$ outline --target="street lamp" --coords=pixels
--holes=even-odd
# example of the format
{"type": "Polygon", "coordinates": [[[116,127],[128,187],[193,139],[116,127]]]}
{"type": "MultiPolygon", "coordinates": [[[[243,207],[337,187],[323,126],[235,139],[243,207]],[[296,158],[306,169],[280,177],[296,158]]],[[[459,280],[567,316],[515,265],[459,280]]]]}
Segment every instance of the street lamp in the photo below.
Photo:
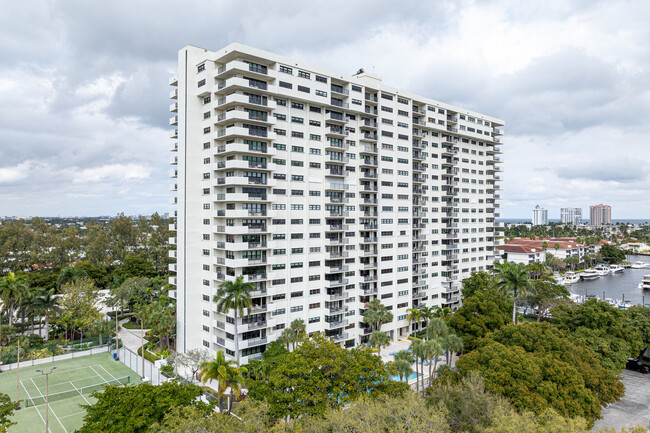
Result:
{"type": "Polygon", "coordinates": [[[42,370],[36,370],[36,372],[39,372],[46,377],[46,407],[45,428],[45,432],[48,433],[49,431],[49,396],[49,375],[58,367],[52,367],[49,372],[45,372],[42,370]]]}

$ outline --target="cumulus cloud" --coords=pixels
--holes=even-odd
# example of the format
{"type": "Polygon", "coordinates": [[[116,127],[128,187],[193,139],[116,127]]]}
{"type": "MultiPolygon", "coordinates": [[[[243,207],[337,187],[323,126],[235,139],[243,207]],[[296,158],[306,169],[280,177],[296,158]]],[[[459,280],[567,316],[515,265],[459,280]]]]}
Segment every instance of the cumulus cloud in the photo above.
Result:
{"type": "Polygon", "coordinates": [[[112,164],[93,168],[83,169],[74,175],[73,181],[77,183],[98,182],[108,180],[118,181],[122,180],[145,179],[151,175],[151,168],[136,164],[112,164]]]}

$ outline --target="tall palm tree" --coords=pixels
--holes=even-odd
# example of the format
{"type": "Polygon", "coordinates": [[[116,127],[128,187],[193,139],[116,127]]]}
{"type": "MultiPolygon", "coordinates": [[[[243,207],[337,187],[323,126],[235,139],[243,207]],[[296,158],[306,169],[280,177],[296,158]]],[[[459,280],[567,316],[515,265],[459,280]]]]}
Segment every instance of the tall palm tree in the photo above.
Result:
{"type": "Polygon", "coordinates": [[[199,378],[202,382],[204,384],[211,380],[216,380],[218,383],[217,389],[219,402],[219,408],[221,409],[222,398],[225,393],[227,386],[227,381],[229,377],[228,370],[237,366],[237,362],[233,360],[227,360],[224,356],[222,351],[218,351],[215,361],[208,361],[201,363],[198,375],[199,378]]]}
{"type": "Polygon", "coordinates": [[[296,319],[291,323],[290,328],[295,332],[296,336],[294,344],[294,348],[295,348],[295,344],[301,335],[305,333],[306,329],[306,327],[305,323],[303,319],[296,319]]]}
{"type": "Polygon", "coordinates": [[[408,383],[408,379],[413,371],[412,366],[414,359],[413,354],[407,350],[401,350],[394,355],[394,360],[395,368],[399,375],[401,381],[406,380],[408,383]]]}
{"type": "Polygon", "coordinates": [[[369,343],[372,347],[376,347],[378,349],[378,353],[380,356],[381,347],[387,347],[390,343],[390,338],[388,334],[384,332],[380,331],[374,331],[371,335],[369,339],[369,343]]]}
{"type": "Polygon", "coordinates": [[[24,276],[17,277],[12,271],[6,276],[0,279],[0,298],[3,302],[4,306],[7,310],[9,315],[9,325],[13,325],[14,314],[21,302],[28,294],[28,285],[24,276]]]}
{"type": "MultiPolygon", "coordinates": [[[[406,310],[407,316],[408,317],[406,317],[408,321],[410,326],[412,327],[412,323],[414,322],[418,325],[419,325],[421,318],[421,313],[419,309],[415,308],[409,308],[406,310]]],[[[417,330],[417,325],[416,328],[413,332],[413,336],[415,337],[417,330]]]]}
{"type": "Polygon", "coordinates": [[[297,335],[295,331],[289,328],[285,328],[277,340],[278,343],[285,345],[287,350],[290,350],[290,345],[292,345],[295,349],[295,345],[298,339],[297,335]]]}
{"type": "Polygon", "coordinates": [[[434,338],[436,339],[442,336],[445,336],[449,331],[447,324],[443,319],[439,318],[433,318],[429,323],[426,328],[426,335],[428,339],[434,338]]]}
{"type": "Polygon", "coordinates": [[[421,313],[422,317],[422,319],[426,322],[422,325],[426,326],[427,323],[433,318],[435,314],[435,310],[426,306],[424,306],[419,309],[421,313]]]}
{"type": "Polygon", "coordinates": [[[65,283],[72,282],[79,280],[79,279],[89,277],[86,271],[73,266],[69,266],[62,269],[57,280],[56,286],[58,288],[65,284],[65,283]]]}
{"type": "Polygon", "coordinates": [[[230,388],[230,397],[228,407],[228,413],[231,413],[234,400],[235,396],[238,399],[241,394],[241,389],[243,384],[245,380],[242,373],[246,373],[247,371],[246,367],[234,368],[230,367],[226,371],[225,381],[228,388],[230,388]]]}
{"type": "Polygon", "coordinates": [[[524,295],[530,286],[530,282],[528,276],[528,271],[523,263],[511,263],[506,262],[507,264],[503,270],[499,273],[499,287],[503,289],[505,293],[512,292],[513,296],[513,316],[512,314],[513,321],[516,325],[516,300],[518,295],[524,295]]]}
{"type": "Polygon", "coordinates": [[[243,317],[245,308],[249,313],[252,303],[250,292],[256,290],[256,285],[252,283],[244,283],[244,276],[239,276],[233,281],[226,281],[221,284],[218,291],[214,297],[213,301],[217,303],[217,310],[221,313],[226,313],[232,309],[234,313],[235,341],[236,359],[238,364],[240,357],[239,348],[238,321],[238,314],[243,317]]]}
{"type": "Polygon", "coordinates": [[[421,340],[414,340],[410,347],[415,359],[416,373],[417,374],[416,389],[418,392],[420,389],[420,380],[422,383],[422,394],[424,391],[424,376],[423,378],[424,367],[423,363],[426,358],[426,352],[424,344],[425,342],[421,340]]]}
{"type": "Polygon", "coordinates": [[[443,347],[447,352],[447,365],[450,366],[453,361],[453,357],[454,353],[460,353],[463,349],[463,342],[462,338],[455,334],[452,333],[444,337],[443,343],[443,347]]]}
{"type": "MultiPolygon", "coordinates": [[[[51,289],[41,288],[35,297],[33,302],[35,311],[41,316],[45,316],[45,341],[49,340],[49,320],[51,315],[55,315],[59,310],[59,299],[55,295],[55,289],[51,289]]],[[[41,335],[42,326],[39,330],[39,335],[41,335]]]]}
{"type": "Polygon", "coordinates": [[[429,387],[432,384],[434,375],[436,374],[438,361],[439,357],[444,354],[444,350],[441,339],[437,338],[427,340],[424,346],[424,350],[426,357],[429,362],[429,387]]]}

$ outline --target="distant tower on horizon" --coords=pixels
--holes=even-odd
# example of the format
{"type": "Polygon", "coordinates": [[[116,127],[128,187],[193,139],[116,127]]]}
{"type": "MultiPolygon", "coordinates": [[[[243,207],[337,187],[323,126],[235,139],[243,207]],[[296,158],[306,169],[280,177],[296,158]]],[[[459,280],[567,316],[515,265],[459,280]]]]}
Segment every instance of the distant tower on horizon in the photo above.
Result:
{"type": "Polygon", "coordinates": [[[533,209],[532,224],[533,226],[538,225],[548,225],[548,211],[538,205],[535,205],[537,206],[533,209]]]}
{"type": "Polygon", "coordinates": [[[611,225],[611,206],[609,205],[599,204],[590,206],[590,225],[593,226],[611,225]]]}
{"type": "Polygon", "coordinates": [[[568,208],[561,208],[560,220],[562,224],[569,224],[577,226],[582,224],[582,208],[576,208],[570,207],[568,208]]]}

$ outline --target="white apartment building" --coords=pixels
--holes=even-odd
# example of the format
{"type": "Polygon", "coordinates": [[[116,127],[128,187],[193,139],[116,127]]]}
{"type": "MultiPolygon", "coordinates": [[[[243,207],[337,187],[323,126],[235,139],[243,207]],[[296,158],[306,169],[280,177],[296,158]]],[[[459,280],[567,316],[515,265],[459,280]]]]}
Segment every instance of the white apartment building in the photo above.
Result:
{"type": "Polygon", "coordinates": [[[460,298],[460,281],[474,271],[491,268],[495,255],[500,179],[502,120],[477,113],[385,85],[380,78],[361,71],[355,75],[345,75],[240,44],[232,44],[216,52],[190,46],[179,51],[177,75],[171,78],[172,172],[177,236],[169,241],[176,246],[170,281],[176,286],[178,329],[177,345],[181,352],[204,346],[245,363],[256,357],[296,318],[304,319],[308,333],[320,331],[347,348],[366,342],[370,332],[361,320],[368,302],[376,297],[393,312],[394,320],[381,328],[393,338],[406,337],[410,331],[405,310],[425,306],[458,307],[460,298]],[[251,313],[237,319],[237,335],[234,312],[218,313],[213,298],[221,284],[240,275],[256,285],[251,313]]]}
{"type": "Polygon", "coordinates": [[[576,208],[570,207],[568,208],[561,208],[560,220],[562,224],[568,224],[578,226],[582,224],[582,208],[576,208]]]}
{"type": "Polygon", "coordinates": [[[533,226],[540,225],[548,225],[548,211],[538,205],[536,205],[532,212],[532,224],[533,226]]]}

